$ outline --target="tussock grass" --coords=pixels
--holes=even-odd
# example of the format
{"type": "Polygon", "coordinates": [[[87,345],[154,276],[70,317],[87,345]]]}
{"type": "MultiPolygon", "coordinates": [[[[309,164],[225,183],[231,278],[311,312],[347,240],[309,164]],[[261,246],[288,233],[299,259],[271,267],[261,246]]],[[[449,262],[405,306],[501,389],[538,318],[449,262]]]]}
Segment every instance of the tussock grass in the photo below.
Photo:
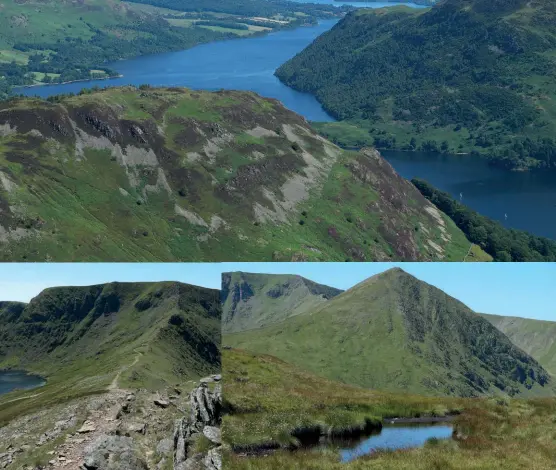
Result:
{"type": "Polygon", "coordinates": [[[257,355],[239,350],[225,350],[223,356],[225,393],[229,414],[224,418],[223,431],[224,440],[231,445],[241,442],[255,443],[287,436],[299,422],[343,424],[350,420],[353,424],[368,413],[378,417],[440,415],[453,411],[462,412],[454,418],[455,440],[427,442],[423,448],[401,451],[381,452],[347,463],[340,463],[338,454],[335,449],[267,452],[263,455],[246,457],[228,450],[224,456],[224,468],[235,470],[305,469],[310,470],[360,470],[364,469],[397,470],[492,470],[553,469],[556,458],[556,399],[550,398],[529,400],[488,398],[473,399],[433,398],[387,393],[351,387],[314,376],[269,356],[257,355]]]}
{"type": "Polygon", "coordinates": [[[271,356],[253,354],[242,350],[233,349],[223,351],[224,397],[228,411],[223,428],[225,439],[228,443],[238,446],[256,446],[264,443],[275,442],[283,445],[296,444],[292,434],[294,430],[319,426],[325,434],[342,431],[351,431],[365,427],[366,420],[377,422],[384,418],[401,417],[443,416],[461,411],[464,401],[454,398],[441,399],[373,391],[328,380],[303,371],[271,356]]]}

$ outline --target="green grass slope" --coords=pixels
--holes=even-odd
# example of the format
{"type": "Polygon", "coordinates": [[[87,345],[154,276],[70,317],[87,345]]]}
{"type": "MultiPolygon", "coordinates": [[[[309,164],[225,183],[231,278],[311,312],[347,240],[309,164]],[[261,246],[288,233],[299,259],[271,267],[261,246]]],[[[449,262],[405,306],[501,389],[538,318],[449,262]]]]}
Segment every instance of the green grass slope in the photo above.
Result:
{"type": "Polygon", "coordinates": [[[319,127],[332,138],[348,145],[374,144],[379,148],[394,148],[463,153],[477,152],[508,168],[554,167],[556,144],[553,139],[556,129],[556,84],[553,78],[556,71],[556,6],[552,0],[446,0],[427,10],[390,9],[362,10],[349,14],[332,29],[279,69],[276,75],[289,86],[315,94],[327,110],[344,122],[319,127]]]}
{"type": "Polygon", "coordinates": [[[224,417],[223,436],[226,442],[235,446],[244,446],[277,443],[283,445],[297,442],[291,432],[297,429],[309,429],[317,425],[328,431],[355,428],[364,424],[366,420],[378,421],[385,418],[404,417],[442,416],[461,410],[463,401],[456,398],[436,398],[390,393],[347,385],[318,376],[271,356],[238,349],[224,350],[222,354],[223,390],[225,402],[228,412],[224,417]]]}
{"type": "Polygon", "coordinates": [[[481,315],[507,336],[511,341],[528,354],[534,358],[551,374],[556,376],[556,322],[536,320],[524,318],[483,314],[481,315]]]}
{"type": "Polygon", "coordinates": [[[290,363],[327,378],[369,388],[432,395],[475,396],[494,394],[523,395],[545,395],[554,393],[549,374],[532,358],[518,348],[503,334],[460,302],[437,289],[396,268],[370,278],[312,310],[265,328],[225,336],[225,344],[256,352],[271,354],[290,363]]]}
{"type": "Polygon", "coordinates": [[[457,434],[454,439],[429,441],[421,448],[376,452],[348,463],[340,461],[339,448],[324,445],[306,449],[268,451],[247,455],[243,452],[226,451],[223,458],[223,468],[235,470],[295,470],[300,469],[315,470],[519,470],[526,468],[553,470],[556,456],[556,441],[552,439],[556,414],[556,402],[555,398],[534,400],[479,398],[470,399],[436,398],[388,393],[349,386],[321,378],[267,355],[255,354],[240,350],[223,350],[224,394],[227,410],[223,420],[223,440],[234,450],[250,444],[255,449],[264,444],[299,444],[294,435],[299,429],[348,430],[358,429],[367,420],[395,417],[442,416],[450,412],[460,412],[452,422],[457,434]]]}
{"type": "Polygon", "coordinates": [[[255,274],[239,272],[222,273],[222,288],[221,292],[223,313],[222,326],[224,334],[258,328],[281,321],[291,316],[307,311],[340,294],[341,290],[315,283],[300,276],[255,274]]]}
{"type": "Polygon", "coordinates": [[[110,89],[45,101],[34,99],[15,99],[0,104],[0,260],[41,261],[157,261],[374,260],[464,260],[472,247],[461,231],[394,170],[376,151],[345,152],[318,135],[303,118],[284,108],[278,101],[262,98],[252,93],[225,91],[211,93],[179,89],[125,88],[110,89]]]}
{"type": "Polygon", "coordinates": [[[163,10],[147,9],[119,0],[33,0],[27,1],[5,0],[0,7],[0,95],[8,93],[11,85],[28,85],[40,83],[56,83],[82,79],[105,78],[116,73],[106,67],[106,63],[133,56],[188,48],[201,43],[238,36],[232,33],[212,30],[190,23],[187,28],[172,24],[165,16],[163,10]]]}
{"type": "Polygon", "coordinates": [[[63,287],[46,289],[28,304],[0,303],[0,368],[22,369],[39,374],[47,379],[47,384],[40,389],[36,400],[23,399],[12,401],[12,393],[0,399],[0,421],[7,420],[21,411],[88,394],[101,392],[114,386],[155,390],[165,386],[219,372],[220,368],[221,314],[219,291],[172,282],[155,283],[115,283],[85,287],[63,287]]]}

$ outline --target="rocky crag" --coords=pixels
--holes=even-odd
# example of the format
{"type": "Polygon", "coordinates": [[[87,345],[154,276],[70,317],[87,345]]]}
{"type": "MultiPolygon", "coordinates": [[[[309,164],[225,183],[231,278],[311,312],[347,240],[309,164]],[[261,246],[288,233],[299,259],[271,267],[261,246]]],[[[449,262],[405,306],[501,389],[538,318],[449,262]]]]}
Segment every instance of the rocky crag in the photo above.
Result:
{"type": "Polygon", "coordinates": [[[220,375],[215,375],[208,379],[204,379],[190,394],[189,407],[190,405],[189,416],[180,419],[176,422],[174,436],[174,470],[220,470],[222,466],[221,449],[222,444],[220,427],[221,423],[222,394],[220,383],[211,390],[207,382],[220,382],[220,375]]]}
{"type": "Polygon", "coordinates": [[[20,417],[0,429],[0,469],[16,470],[172,470],[221,470],[220,444],[220,416],[221,400],[220,375],[212,375],[196,383],[192,382],[158,391],[113,389],[101,394],[75,400],[20,417]]]}
{"type": "Polygon", "coordinates": [[[45,101],[25,98],[0,103],[0,260],[13,261],[262,261],[429,260],[462,261],[472,245],[459,230],[373,149],[356,152],[344,151],[318,135],[305,119],[283,107],[278,101],[262,98],[252,93],[225,91],[211,93],[172,88],[125,87],[45,101]]]}

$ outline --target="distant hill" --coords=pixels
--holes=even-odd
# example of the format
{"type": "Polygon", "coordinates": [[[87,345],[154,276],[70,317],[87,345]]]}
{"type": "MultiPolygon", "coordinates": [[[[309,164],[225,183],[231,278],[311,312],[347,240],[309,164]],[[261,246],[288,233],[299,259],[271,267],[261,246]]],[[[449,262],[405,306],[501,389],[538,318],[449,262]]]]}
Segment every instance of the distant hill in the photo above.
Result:
{"type": "Polygon", "coordinates": [[[300,276],[286,275],[270,275],[236,272],[222,274],[223,322],[223,332],[228,333],[258,328],[284,320],[289,317],[316,307],[327,300],[340,294],[342,290],[315,283],[300,276]]]}
{"type": "Polygon", "coordinates": [[[556,4],[550,0],[445,0],[428,10],[412,10],[404,7],[374,10],[366,9],[350,13],[330,31],[322,35],[302,52],[278,69],[277,76],[289,86],[315,95],[327,110],[343,122],[319,126],[333,140],[349,145],[373,143],[378,148],[416,149],[449,153],[477,152],[508,168],[553,167],[556,163],[556,109],[553,104],[556,98],[556,84],[553,78],[556,73],[556,4]]]}
{"type": "Polygon", "coordinates": [[[347,7],[338,9],[331,5],[306,5],[290,2],[269,2],[265,0],[251,0],[247,2],[200,1],[152,0],[136,3],[117,0],[4,0],[0,6],[0,98],[9,93],[12,85],[23,85],[66,82],[80,79],[105,78],[117,74],[106,65],[124,58],[190,48],[201,43],[269,32],[276,29],[316,22],[317,18],[339,16],[347,7]]]}
{"type": "Polygon", "coordinates": [[[0,103],[0,260],[21,261],[261,261],[430,260],[463,261],[472,245],[450,219],[442,214],[375,151],[345,152],[318,135],[302,117],[290,111],[276,100],[264,99],[254,93],[230,91],[201,92],[180,88],[143,88],[115,88],[50,99],[17,98],[0,103]]]}
{"type": "Polygon", "coordinates": [[[534,358],[552,375],[556,375],[556,322],[514,317],[482,314],[484,318],[490,322],[507,336],[516,345],[534,358]]]}
{"type": "Polygon", "coordinates": [[[549,373],[536,361],[517,347],[502,333],[463,304],[436,288],[396,268],[372,277],[317,307],[262,329],[226,335],[223,340],[227,345],[273,356],[327,378],[368,388],[431,395],[476,396],[500,393],[511,395],[541,395],[554,393],[549,373]]]}
{"type": "Polygon", "coordinates": [[[135,388],[147,387],[156,388],[181,380],[198,378],[218,371],[220,364],[220,338],[221,310],[218,291],[174,282],[156,283],[114,283],[84,287],[67,287],[51,288],[42,292],[28,304],[0,302],[0,368],[24,369],[46,376],[49,384],[66,383],[65,387],[74,386],[78,390],[96,389],[119,373],[121,382],[135,388]]]}

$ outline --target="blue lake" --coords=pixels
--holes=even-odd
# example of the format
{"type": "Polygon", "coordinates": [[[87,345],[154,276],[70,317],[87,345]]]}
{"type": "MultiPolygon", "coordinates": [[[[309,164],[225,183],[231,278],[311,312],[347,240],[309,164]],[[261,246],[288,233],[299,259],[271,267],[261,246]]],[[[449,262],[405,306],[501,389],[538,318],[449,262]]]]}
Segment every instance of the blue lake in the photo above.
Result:
{"type": "Polygon", "coordinates": [[[28,374],[23,371],[0,371],[0,395],[8,393],[18,389],[30,389],[42,386],[47,382],[41,377],[28,374]]]}
{"type": "Polygon", "coordinates": [[[342,462],[348,462],[380,450],[396,450],[422,447],[430,438],[443,439],[449,439],[452,435],[452,426],[448,425],[395,425],[391,426],[385,426],[380,433],[366,438],[353,447],[340,450],[340,457],[342,462]]]}
{"type": "Polygon", "coordinates": [[[402,177],[409,179],[417,177],[426,180],[437,188],[449,193],[455,198],[470,207],[481,214],[498,221],[505,227],[525,230],[540,236],[556,239],[556,171],[520,172],[513,172],[490,166],[483,159],[466,156],[433,154],[418,152],[384,151],[382,153],[402,177]]]}
{"type": "MultiPolygon", "coordinates": [[[[18,92],[30,96],[36,95],[43,97],[67,93],[78,93],[82,88],[149,84],[153,86],[182,86],[194,89],[214,90],[223,89],[247,90],[256,92],[264,96],[278,99],[287,107],[313,121],[329,121],[333,120],[312,95],[298,92],[281,83],[274,75],[275,70],[310,44],[319,36],[330,29],[337,23],[337,19],[319,21],[318,25],[279,31],[263,36],[227,40],[201,45],[182,51],[145,56],[106,65],[124,76],[119,78],[17,89],[18,92]]],[[[315,0],[311,2],[296,0],[300,3],[316,3],[340,6],[344,4],[353,4],[359,7],[378,8],[397,4],[381,2],[360,3],[356,2],[336,2],[332,0],[315,0]]],[[[407,6],[419,6],[408,2],[407,6]]]]}
{"type": "Polygon", "coordinates": [[[331,28],[338,20],[325,20],[314,26],[281,31],[262,36],[222,41],[201,45],[183,51],[144,56],[107,65],[124,76],[120,78],[35,87],[19,89],[20,93],[44,97],[72,92],[77,94],[82,88],[148,84],[155,86],[183,86],[195,89],[215,90],[222,89],[248,90],[256,92],[264,96],[279,99],[287,107],[311,120],[318,121],[328,121],[332,119],[312,95],[298,92],[281,83],[274,75],[276,69],[307,46],[317,37],[331,28]]]}

